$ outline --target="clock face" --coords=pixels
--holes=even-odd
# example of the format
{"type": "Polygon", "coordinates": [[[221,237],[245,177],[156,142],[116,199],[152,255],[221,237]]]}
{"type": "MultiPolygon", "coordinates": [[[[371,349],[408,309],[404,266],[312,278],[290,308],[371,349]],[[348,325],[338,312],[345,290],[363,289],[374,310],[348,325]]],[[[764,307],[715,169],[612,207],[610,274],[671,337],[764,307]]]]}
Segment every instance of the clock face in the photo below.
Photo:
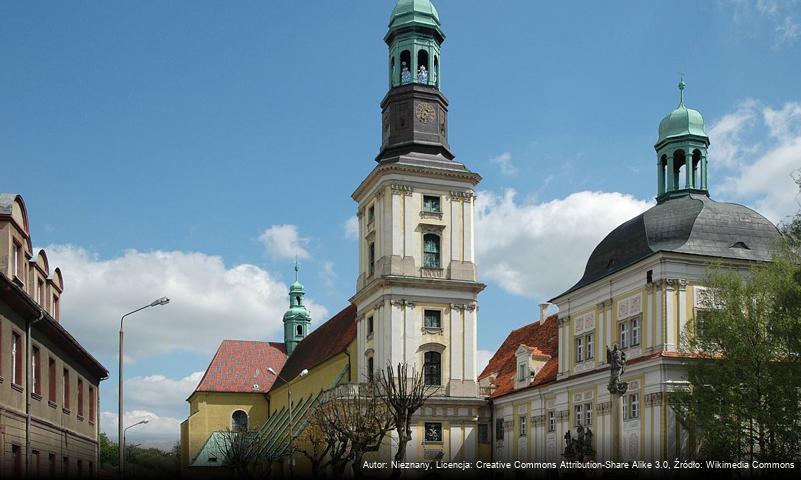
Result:
{"type": "Polygon", "coordinates": [[[433,120],[435,116],[435,111],[434,107],[430,104],[426,103],[419,103],[416,109],[416,117],[420,123],[427,124],[433,120]]]}

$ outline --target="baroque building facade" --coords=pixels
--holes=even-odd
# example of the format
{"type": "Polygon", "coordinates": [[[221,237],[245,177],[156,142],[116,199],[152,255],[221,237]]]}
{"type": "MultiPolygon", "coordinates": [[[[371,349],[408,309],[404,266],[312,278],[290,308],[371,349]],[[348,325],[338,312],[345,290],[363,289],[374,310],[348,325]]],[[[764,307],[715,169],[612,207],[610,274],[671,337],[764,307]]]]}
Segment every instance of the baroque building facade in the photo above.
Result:
{"type": "Polygon", "coordinates": [[[2,193],[0,197],[0,476],[42,478],[96,475],[98,463],[99,407],[99,383],[108,376],[107,370],[66,330],[61,321],[61,298],[65,288],[64,278],[59,268],[51,269],[45,250],[33,251],[27,211],[22,196],[2,193]]]}
{"type": "Polygon", "coordinates": [[[745,206],[711,200],[708,189],[707,150],[709,143],[701,113],[684,105],[684,82],[679,83],[680,105],[660,122],[656,146],[657,186],[656,205],[613,230],[600,242],[589,257],[584,274],[575,285],[552,300],[559,314],[520,330],[531,331],[520,339],[510,334],[506,351],[516,348],[515,368],[503,367],[495,357],[481,375],[481,384],[490,390],[494,406],[495,430],[492,449],[496,458],[562,461],[568,435],[575,440],[579,428],[593,432],[589,442],[596,460],[652,461],[690,458],[695,447],[692,435],[680,422],[670,404],[670,393],[686,384],[685,362],[692,354],[685,349],[683,340],[706,307],[704,280],[711,264],[745,272],[755,262],[770,262],[780,235],[773,223],[745,206]],[[621,380],[629,386],[620,396],[610,392],[610,361],[606,350],[616,348],[625,354],[621,380]]]}

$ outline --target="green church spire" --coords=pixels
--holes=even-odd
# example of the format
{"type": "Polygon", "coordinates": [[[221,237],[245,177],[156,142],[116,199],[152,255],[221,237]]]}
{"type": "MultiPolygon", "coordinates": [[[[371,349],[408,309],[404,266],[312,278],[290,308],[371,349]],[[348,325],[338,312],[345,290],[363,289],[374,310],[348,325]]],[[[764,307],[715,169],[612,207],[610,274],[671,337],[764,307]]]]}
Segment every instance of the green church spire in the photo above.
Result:
{"type": "Polygon", "coordinates": [[[661,121],[659,127],[659,135],[655,148],[657,154],[658,182],[657,200],[661,201],[672,197],[695,193],[708,195],[707,172],[707,150],[710,142],[705,130],[704,119],[699,111],[685,107],[685,90],[687,85],[682,77],[678,85],[680,102],[677,108],[661,121]]]}
{"type": "Polygon", "coordinates": [[[295,282],[291,284],[289,291],[290,304],[288,309],[283,318],[284,328],[284,340],[288,356],[290,355],[296,346],[308,334],[311,321],[310,313],[304,304],[305,288],[299,281],[299,266],[296,259],[294,267],[295,273],[295,282]]]}
{"type": "Polygon", "coordinates": [[[384,40],[389,45],[389,80],[390,88],[412,83],[428,85],[440,88],[440,49],[445,37],[440,27],[439,15],[430,0],[399,0],[390,17],[389,30],[384,40]]]}

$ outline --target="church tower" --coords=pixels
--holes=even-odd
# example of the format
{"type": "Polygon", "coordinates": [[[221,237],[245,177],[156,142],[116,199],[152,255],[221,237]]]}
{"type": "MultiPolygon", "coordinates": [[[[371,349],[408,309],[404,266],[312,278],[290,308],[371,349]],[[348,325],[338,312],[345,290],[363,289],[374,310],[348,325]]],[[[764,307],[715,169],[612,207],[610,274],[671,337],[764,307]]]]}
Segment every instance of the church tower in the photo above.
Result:
{"type": "Polygon", "coordinates": [[[310,313],[304,304],[305,289],[298,279],[299,266],[296,261],[295,268],[295,280],[290,287],[289,293],[290,303],[289,308],[283,317],[284,329],[284,341],[286,348],[287,355],[291,355],[294,349],[303,338],[308,334],[311,321],[310,313]]]}
{"type": "Polygon", "coordinates": [[[678,85],[680,97],[680,105],[662,120],[659,126],[659,137],[655,147],[657,155],[658,177],[658,186],[657,201],[661,202],[667,199],[692,193],[704,194],[708,196],[707,175],[707,149],[710,142],[705,130],[703,116],[696,110],[687,108],[684,103],[684,91],[687,85],[682,79],[678,85]]]}
{"type": "MultiPolygon", "coordinates": [[[[356,291],[351,301],[357,308],[358,381],[363,381],[385,366],[405,363],[423,374],[436,393],[421,411],[422,419],[413,432],[413,445],[452,439],[450,445],[441,450],[445,459],[461,455],[470,459],[475,451],[477,411],[482,401],[478,396],[476,362],[477,295],[485,286],[477,281],[474,242],[474,189],[482,178],[455,159],[448,142],[448,102],[441,90],[441,48],[445,38],[437,11],[429,0],[399,0],[391,16],[387,35],[389,90],[382,102],[382,141],[376,165],[351,196],[358,203],[359,239],[359,272],[356,291]],[[449,402],[459,398],[459,409],[449,402]]],[[[410,446],[411,458],[424,456],[422,450],[410,446]]]]}

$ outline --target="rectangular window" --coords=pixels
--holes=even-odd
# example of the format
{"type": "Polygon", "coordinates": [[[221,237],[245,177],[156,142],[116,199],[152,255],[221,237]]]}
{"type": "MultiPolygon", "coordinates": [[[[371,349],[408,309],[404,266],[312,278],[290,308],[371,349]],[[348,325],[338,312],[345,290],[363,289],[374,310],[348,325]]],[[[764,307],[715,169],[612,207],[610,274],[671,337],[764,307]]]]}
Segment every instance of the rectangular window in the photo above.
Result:
{"type": "Polygon", "coordinates": [[[80,459],[78,459],[76,463],[77,467],[77,477],[80,478],[83,476],[82,460],[80,459]]]}
{"type": "Polygon", "coordinates": [[[56,321],[60,319],[60,310],[59,297],[55,295],[53,296],[52,311],[53,317],[56,321]]]}
{"type": "Polygon", "coordinates": [[[441,353],[434,351],[430,351],[424,353],[424,381],[426,385],[434,385],[436,386],[441,385],[441,353]]]}
{"type": "Polygon", "coordinates": [[[555,413],[552,409],[551,411],[548,411],[548,432],[555,432],[556,428],[556,422],[555,413]]]}
{"type": "Polygon", "coordinates": [[[441,311],[437,310],[424,310],[424,324],[426,328],[441,328],[441,311]]]}
{"type": "Polygon", "coordinates": [[[84,413],[83,402],[84,398],[83,397],[83,393],[84,389],[83,380],[79,378],[77,383],[78,389],[78,397],[77,401],[78,403],[77,412],[78,416],[82,417],[84,413]]]}
{"type": "Polygon", "coordinates": [[[518,365],[517,374],[517,381],[522,382],[526,380],[526,376],[527,372],[526,364],[520,364],[518,365]]]}
{"type": "Polygon", "coordinates": [[[369,206],[367,212],[367,221],[368,225],[374,222],[375,216],[375,207],[373,206],[369,206]]]}
{"type": "Polygon", "coordinates": [[[48,401],[55,403],[57,394],[56,391],[56,364],[55,360],[51,357],[49,357],[48,374],[49,376],[48,381],[49,386],[49,390],[48,401]]]}
{"type": "Polygon", "coordinates": [[[619,332],[620,348],[628,348],[629,344],[628,327],[626,322],[619,323],[619,332]]]}
{"type": "Polygon", "coordinates": [[[425,430],[425,442],[442,442],[442,424],[435,422],[425,422],[424,426],[425,430]]]}
{"type": "Polygon", "coordinates": [[[31,471],[31,478],[39,478],[40,460],[40,452],[36,450],[32,450],[31,471]]]}
{"type": "Polygon", "coordinates": [[[496,426],[495,424],[496,432],[496,440],[503,440],[504,438],[504,427],[503,420],[501,419],[496,419],[496,426]]]}
{"type": "Polygon", "coordinates": [[[592,403],[588,403],[584,405],[585,415],[585,425],[587,426],[591,426],[592,424],[592,416],[593,408],[592,403]]]}
{"type": "Polygon", "coordinates": [[[589,334],[585,336],[586,350],[586,359],[593,359],[594,357],[594,347],[593,334],[589,334]]]}
{"type": "Polygon", "coordinates": [[[63,399],[62,406],[66,409],[70,409],[70,392],[69,377],[69,373],[68,369],[63,369],[63,399]]]}
{"type": "Polygon", "coordinates": [[[13,263],[12,265],[14,278],[15,277],[21,280],[23,268],[22,267],[22,257],[23,259],[22,251],[22,247],[20,243],[14,242],[13,247],[13,263]]]}
{"type": "Polygon", "coordinates": [[[638,317],[631,320],[630,325],[631,323],[631,346],[636,346],[640,344],[640,321],[639,317],[638,317]]]}
{"type": "Polygon", "coordinates": [[[367,364],[367,374],[368,380],[372,380],[374,375],[374,358],[372,357],[368,357],[367,364]]]}
{"type": "Polygon", "coordinates": [[[33,388],[33,392],[38,395],[41,395],[41,383],[40,356],[40,352],[39,348],[34,346],[31,361],[31,367],[33,388]]]}
{"type": "Polygon", "coordinates": [[[630,402],[630,414],[632,419],[639,418],[639,394],[629,394],[630,402]]]}
{"type": "Polygon", "coordinates": [[[370,315],[367,319],[367,334],[368,336],[373,334],[374,330],[374,317],[370,315]]]}
{"type": "Polygon", "coordinates": [[[576,363],[581,363],[584,359],[583,341],[583,337],[579,337],[575,339],[576,346],[576,350],[575,348],[576,356],[576,363]]]}
{"type": "Polygon", "coordinates": [[[95,422],[95,400],[94,389],[91,385],[88,390],[89,410],[89,422],[95,422]]]}
{"type": "Polygon", "coordinates": [[[574,420],[575,426],[580,426],[582,425],[583,417],[583,411],[582,406],[583,405],[579,404],[574,406],[574,420]]]}
{"type": "Polygon", "coordinates": [[[21,336],[13,331],[12,336],[11,354],[12,364],[12,383],[21,386],[23,382],[23,365],[22,361],[24,354],[23,352],[21,336]]]}
{"type": "Polygon", "coordinates": [[[433,196],[425,195],[423,198],[423,209],[425,212],[436,213],[441,213],[441,206],[440,204],[441,200],[439,196],[433,196]]]}
{"type": "Polygon", "coordinates": [[[369,268],[369,275],[371,275],[372,276],[375,272],[375,243],[370,243],[369,248],[368,254],[369,268]]]}
{"type": "Polygon", "coordinates": [[[481,422],[478,426],[478,440],[480,444],[486,444],[490,443],[489,436],[489,425],[481,422]]]}
{"type": "Polygon", "coordinates": [[[67,478],[69,477],[69,458],[65,456],[64,455],[62,462],[62,477],[67,478]]]}
{"type": "Polygon", "coordinates": [[[433,234],[427,234],[423,236],[424,249],[423,268],[441,268],[440,255],[440,236],[433,234]]]}
{"type": "Polygon", "coordinates": [[[527,435],[526,417],[525,415],[521,415],[520,417],[519,415],[519,436],[522,437],[526,437],[527,435]]]}
{"type": "Polygon", "coordinates": [[[45,307],[45,284],[43,280],[38,280],[37,283],[38,302],[41,306],[45,307]]]}
{"type": "Polygon", "coordinates": [[[52,453],[51,453],[49,454],[48,455],[48,477],[52,479],[56,478],[56,455],[52,453]]]}

